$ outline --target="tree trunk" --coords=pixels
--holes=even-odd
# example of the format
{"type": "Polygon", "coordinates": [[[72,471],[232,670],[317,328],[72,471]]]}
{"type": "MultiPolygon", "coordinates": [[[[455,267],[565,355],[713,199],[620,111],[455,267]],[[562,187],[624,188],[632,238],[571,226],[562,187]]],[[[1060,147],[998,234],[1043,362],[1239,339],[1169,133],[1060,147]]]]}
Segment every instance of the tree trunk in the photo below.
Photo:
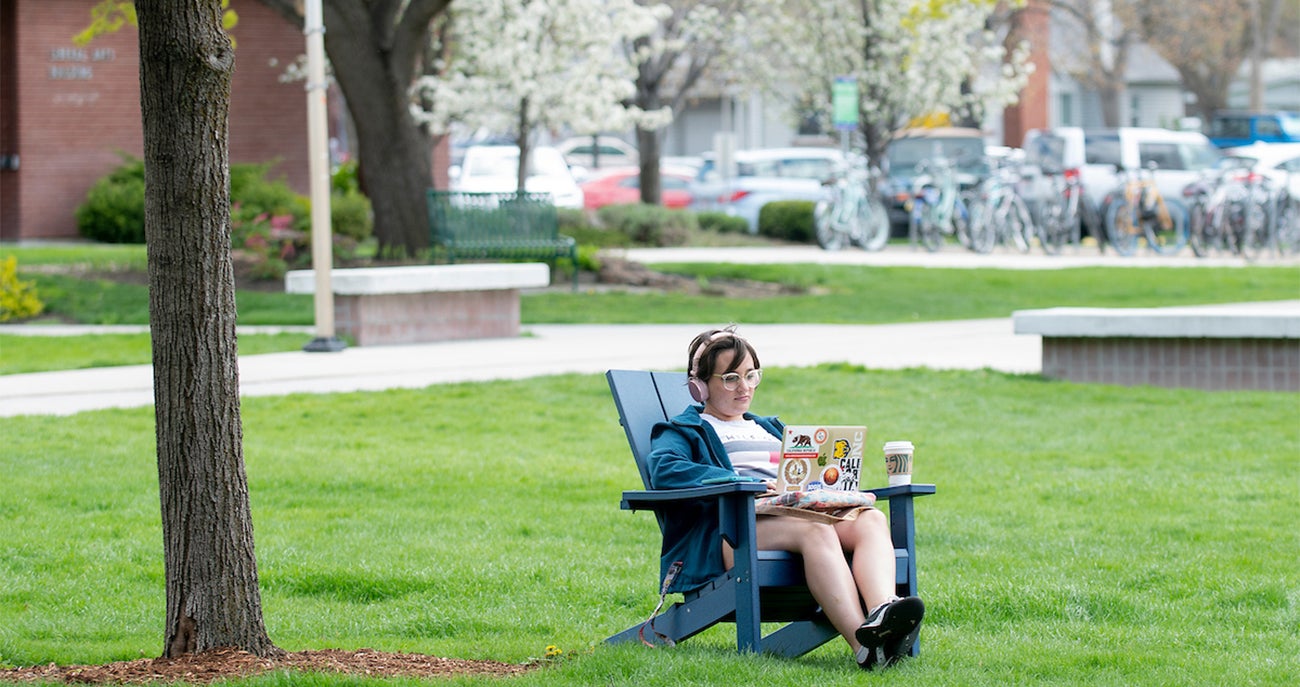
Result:
{"type": "Polygon", "coordinates": [[[221,0],[137,0],[145,172],[145,225],[147,242],[158,465],[165,567],[166,617],[164,655],[169,657],[221,647],[235,647],[263,657],[278,651],[264,629],[242,444],[235,325],[234,281],[230,247],[228,128],[230,89],[235,55],[221,25],[221,0]]]}
{"type": "Polygon", "coordinates": [[[640,199],[642,203],[657,205],[661,203],[662,195],[661,156],[660,137],[657,131],[637,127],[635,131],[638,149],[640,172],[640,199]]]}
{"type": "MultiPolygon", "coordinates": [[[[412,255],[430,245],[424,192],[432,186],[431,139],[416,125],[409,112],[408,90],[411,84],[418,52],[410,54],[379,41],[393,30],[374,25],[384,18],[370,17],[366,2],[327,0],[323,4],[323,17],[326,28],[325,43],[335,75],[356,127],[359,171],[364,176],[366,192],[372,203],[375,235],[381,255],[398,257],[412,255]]],[[[429,35],[426,21],[424,35],[429,35]]]]}
{"type": "MultiPolygon", "coordinates": [[[[416,124],[409,111],[408,91],[430,36],[430,21],[444,11],[451,0],[404,0],[400,2],[358,2],[354,0],[322,0],[326,48],[336,80],[346,100],[356,131],[356,147],[360,174],[374,214],[374,230],[381,256],[410,256],[430,245],[424,192],[433,184],[432,165],[433,139],[416,124]]],[[[296,0],[259,0],[290,20],[302,24],[301,3],[296,0]]]]}

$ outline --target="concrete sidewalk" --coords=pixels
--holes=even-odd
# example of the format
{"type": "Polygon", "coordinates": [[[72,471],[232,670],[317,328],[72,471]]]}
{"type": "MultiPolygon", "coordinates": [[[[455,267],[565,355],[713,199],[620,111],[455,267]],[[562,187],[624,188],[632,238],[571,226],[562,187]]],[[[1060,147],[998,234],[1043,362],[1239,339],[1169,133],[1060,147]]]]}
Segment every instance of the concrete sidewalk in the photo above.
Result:
{"type": "MultiPolygon", "coordinates": [[[[524,378],[561,373],[600,373],[613,368],[654,369],[684,369],[686,345],[695,334],[713,324],[690,325],[534,325],[525,328],[525,335],[517,338],[443,342],[418,345],[349,348],[337,353],[292,352],[245,356],[240,359],[240,394],[247,396],[415,388],[442,383],[524,378]]],[[[924,366],[939,369],[994,369],[1025,374],[1041,370],[1041,337],[1014,334],[1011,318],[996,319],[880,325],[743,325],[737,330],[757,347],[765,367],[841,362],[888,369],[924,366]]],[[[101,408],[146,406],[153,403],[151,366],[129,366],[0,376],[0,416],[39,414],[68,414],[101,408]]]]}

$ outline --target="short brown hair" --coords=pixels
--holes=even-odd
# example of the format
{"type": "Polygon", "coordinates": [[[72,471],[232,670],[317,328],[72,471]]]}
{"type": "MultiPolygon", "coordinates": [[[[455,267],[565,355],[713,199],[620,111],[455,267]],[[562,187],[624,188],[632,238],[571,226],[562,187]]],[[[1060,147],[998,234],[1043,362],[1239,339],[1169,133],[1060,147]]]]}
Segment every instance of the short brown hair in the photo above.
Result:
{"type": "Polygon", "coordinates": [[[733,351],[734,355],[728,369],[718,374],[735,371],[743,361],[746,353],[752,360],[755,368],[761,367],[757,352],[749,342],[735,333],[736,325],[730,325],[726,328],[706,330],[694,337],[688,347],[688,376],[707,381],[716,373],[715,366],[718,356],[725,351],[733,351]]]}

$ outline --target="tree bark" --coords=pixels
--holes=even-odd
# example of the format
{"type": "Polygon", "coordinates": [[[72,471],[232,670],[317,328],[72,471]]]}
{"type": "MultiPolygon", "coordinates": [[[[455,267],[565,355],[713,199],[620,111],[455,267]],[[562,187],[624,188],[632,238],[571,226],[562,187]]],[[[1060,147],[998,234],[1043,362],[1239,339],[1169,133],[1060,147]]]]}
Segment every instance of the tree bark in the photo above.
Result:
{"type": "Polygon", "coordinates": [[[137,0],[145,173],[145,225],[147,242],[158,465],[165,567],[166,615],[164,655],[168,657],[232,646],[263,657],[278,651],[264,629],[242,444],[235,324],[234,281],[230,247],[228,128],[230,90],[235,54],[221,26],[221,0],[137,0]]]}

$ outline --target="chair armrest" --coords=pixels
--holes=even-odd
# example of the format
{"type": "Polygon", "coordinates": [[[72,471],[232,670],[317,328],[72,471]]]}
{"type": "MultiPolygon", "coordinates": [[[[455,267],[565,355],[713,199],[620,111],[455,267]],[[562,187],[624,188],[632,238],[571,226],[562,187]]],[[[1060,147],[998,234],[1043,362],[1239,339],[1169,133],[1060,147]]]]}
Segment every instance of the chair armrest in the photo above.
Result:
{"type": "Polygon", "coordinates": [[[936,493],[936,486],[933,484],[909,484],[905,485],[891,486],[865,489],[862,490],[873,493],[879,498],[890,498],[902,496],[910,497],[915,496],[931,495],[936,493]]]}
{"type": "Polygon", "coordinates": [[[767,486],[759,482],[729,482],[727,483],[689,488],[627,491],[623,491],[620,506],[622,510],[653,510],[673,506],[681,502],[710,498],[718,498],[731,494],[741,494],[745,493],[760,494],[766,491],[767,486]]]}

